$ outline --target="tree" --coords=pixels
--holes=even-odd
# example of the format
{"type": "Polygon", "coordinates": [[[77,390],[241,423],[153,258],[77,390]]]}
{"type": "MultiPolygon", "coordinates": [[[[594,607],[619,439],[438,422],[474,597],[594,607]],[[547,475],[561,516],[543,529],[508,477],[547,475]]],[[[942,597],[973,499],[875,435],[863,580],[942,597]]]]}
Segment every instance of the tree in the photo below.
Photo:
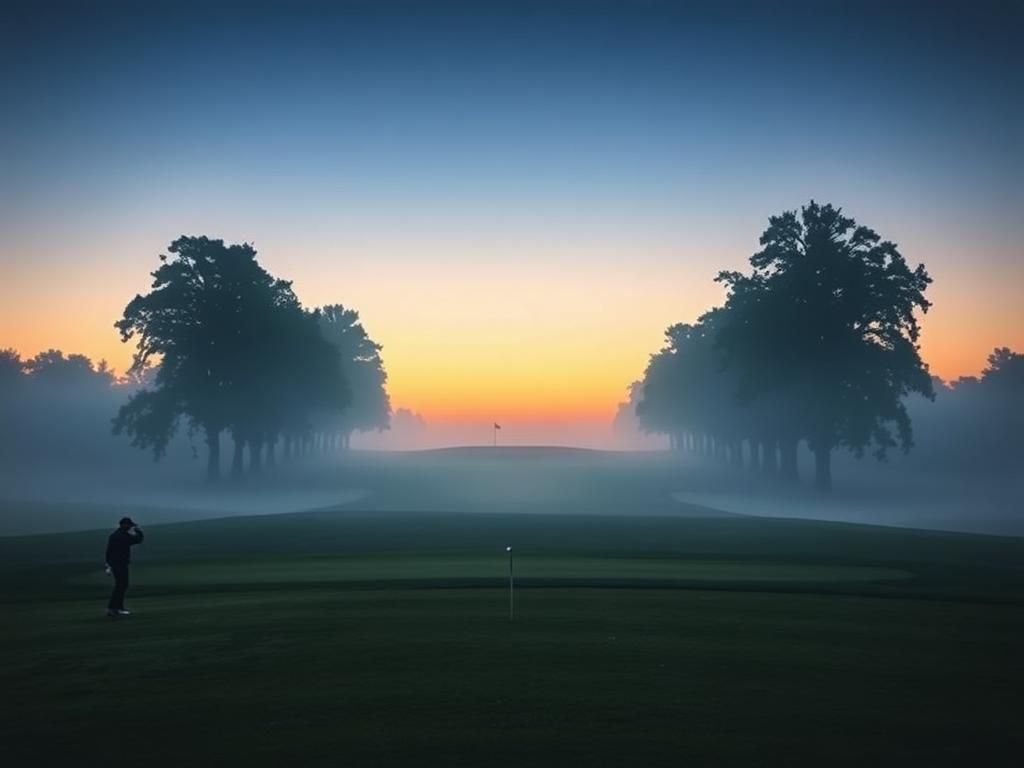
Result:
{"type": "Polygon", "coordinates": [[[23,365],[24,369],[34,382],[53,386],[72,387],[93,387],[105,390],[110,388],[115,382],[115,376],[104,359],[95,365],[86,355],[72,353],[66,356],[60,350],[50,349],[26,361],[23,365]]]}
{"type": "Polygon", "coordinates": [[[380,353],[383,347],[370,338],[359,320],[358,312],[338,304],[324,306],[319,312],[320,329],[324,339],[337,350],[341,373],[351,389],[350,405],[325,423],[330,431],[340,435],[343,447],[348,448],[352,431],[384,430],[389,427],[391,409],[389,397],[385,387],[387,376],[380,353]]]}
{"type": "Polygon", "coordinates": [[[759,242],[763,248],[751,257],[752,273],[723,272],[716,278],[730,290],[725,309],[729,318],[722,342],[731,363],[738,365],[743,388],[753,397],[780,395],[801,406],[790,414],[793,432],[807,439],[815,457],[815,482],[820,489],[831,488],[831,451],[845,445],[859,455],[870,445],[879,459],[884,459],[888,449],[898,445],[906,452],[912,445],[911,423],[902,398],[912,391],[933,398],[932,382],[918,350],[919,329],[915,311],[926,312],[931,305],[923,295],[931,280],[922,264],[911,270],[896,245],[844,215],[840,209],[812,202],[799,211],[772,217],[759,242]]]}
{"type": "Polygon", "coordinates": [[[725,370],[723,355],[716,343],[718,328],[721,321],[721,309],[713,309],[704,315],[694,324],[676,324],[666,329],[666,344],[661,351],[652,356],[643,380],[641,401],[636,406],[637,419],[645,431],[668,433],[672,448],[680,450],[685,447],[723,459],[731,458],[736,463],[740,457],[740,442],[750,418],[736,396],[736,384],[731,372],[725,370]]]}
{"type": "Polygon", "coordinates": [[[658,353],[652,354],[642,380],[640,398],[635,410],[638,424],[643,432],[669,435],[671,449],[678,449],[680,437],[688,425],[687,415],[684,411],[686,404],[686,394],[684,390],[685,361],[679,343],[689,327],[677,323],[665,330],[666,344],[658,353]]]}
{"type": "Polygon", "coordinates": [[[130,395],[127,402],[120,407],[114,421],[114,434],[127,434],[131,439],[131,446],[145,450],[151,450],[155,459],[159,460],[163,456],[170,441],[176,432],[183,409],[182,404],[177,401],[175,389],[168,387],[151,389],[142,389],[130,395]]]}
{"type": "Polygon", "coordinates": [[[161,264],[153,273],[152,291],[135,297],[125,308],[122,319],[115,324],[124,342],[137,339],[132,371],[137,374],[154,361],[160,363],[152,389],[140,390],[120,411],[114,422],[115,433],[127,432],[136,444],[153,448],[157,457],[183,415],[192,430],[203,431],[208,450],[207,477],[215,480],[219,475],[220,436],[224,429],[242,423],[249,416],[239,408],[250,403],[256,367],[268,363],[254,354],[277,309],[299,306],[288,282],[274,278],[257,263],[255,249],[248,244],[226,246],[222,240],[184,236],[171,243],[168,255],[160,255],[161,264]]]}
{"type": "Polygon", "coordinates": [[[986,444],[986,463],[991,467],[1020,468],[1024,459],[1024,355],[1003,347],[994,350],[988,357],[988,364],[976,386],[968,389],[974,396],[972,406],[972,422],[977,436],[971,445],[986,444]]]}
{"type": "MultiPolygon", "coordinates": [[[[0,419],[9,431],[12,418],[20,406],[19,401],[23,393],[23,386],[25,377],[24,362],[18,352],[11,348],[0,349],[0,419]]],[[[0,449],[4,448],[9,436],[5,436],[4,440],[0,440],[0,449]]]]}
{"type": "Polygon", "coordinates": [[[8,393],[20,385],[25,368],[25,364],[18,352],[12,348],[0,349],[0,394],[8,393]]]}
{"type": "Polygon", "coordinates": [[[1014,352],[1007,347],[995,348],[987,359],[987,366],[983,372],[981,382],[989,386],[993,391],[997,390],[1019,400],[1024,397],[1024,354],[1014,352]]]}

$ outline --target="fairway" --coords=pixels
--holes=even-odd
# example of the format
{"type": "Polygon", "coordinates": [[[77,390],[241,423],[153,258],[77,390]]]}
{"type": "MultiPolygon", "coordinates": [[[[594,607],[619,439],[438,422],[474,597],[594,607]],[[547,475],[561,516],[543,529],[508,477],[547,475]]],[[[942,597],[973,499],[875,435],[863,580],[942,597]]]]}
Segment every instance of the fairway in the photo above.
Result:
{"type": "Polygon", "coordinates": [[[1024,745],[1015,724],[1017,692],[1024,683],[1018,645],[1024,634],[1024,542],[1015,539],[698,513],[678,517],[350,512],[323,511],[152,526],[133,567],[132,617],[110,621],[101,614],[109,583],[95,557],[103,531],[1,538],[5,701],[4,743],[15,764],[106,765],[105,733],[128,710],[132,721],[118,742],[138,763],[151,766],[222,763],[254,765],[562,765],[574,760],[593,765],[763,764],[766,755],[785,765],[994,764],[1024,745]],[[517,583],[515,621],[509,621],[505,542],[513,542],[517,583]]]}

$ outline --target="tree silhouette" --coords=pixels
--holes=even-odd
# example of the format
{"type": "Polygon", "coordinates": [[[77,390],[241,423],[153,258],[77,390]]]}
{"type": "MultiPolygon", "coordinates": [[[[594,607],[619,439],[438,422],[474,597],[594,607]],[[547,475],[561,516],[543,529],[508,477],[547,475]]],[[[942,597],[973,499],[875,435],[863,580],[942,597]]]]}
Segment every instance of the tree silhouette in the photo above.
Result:
{"type": "Polygon", "coordinates": [[[0,349],[0,392],[7,392],[20,385],[24,371],[24,364],[19,353],[12,348],[0,349]]]}
{"type": "Polygon", "coordinates": [[[988,357],[988,364],[974,387],[957,386],[955,390],[961,390],[970,403],[975,434],[968,444],[975,446],[982,444],[987,446],[987,460],[990,466],[1019,470],[1024,456],[1024,355],[1003,347],[994,350],[988,357]]]}
{"type": "Polygon", "coordinates": [[[994,349],[987,359],[987,366],[983,372],[981,381],[983,385],[987,385],[993,392],[998,391],[1019,400],[1024,397],[1024,354],[1016,353],[1006,347],[994,349]]]}
{"type": "Polygon", "coordinates": [[[390,419],[390,400],[385,388],[387,377],[380,354],[382,347],[370,338],[360,322],[358,312],[338,304],[324,306],[319,313],[320,329],[324,339],[337,350],[341,373],[351,389],[352,397],[350,406],[325,422],[327,429],[339,437],[344,448],[349,448],[351,433],[356,430],[364,431],[388,429],[390,419]]]}
{"type": "Polygon", "coordinates": [[[721,317],[721,309],[705,313],[696,324],[675,324],[666,330],[666,344],[661,351],[652,356],[643,379],[641,399],[636,408],[637,417],[642,429],[669,434],[673,449],[685,448],[723,459],[740,460],[739,443],[751,420],[737,398],[734,377],[725,368],[723,355],[716,345],[717,330],[721,317]]]}
{"type": "Polygon", "coordinates": [[[752,273],[723,272],[716,278],[730,289],[721,341],[730,363],[738,367],[742,389],[752,397],[773,395],[800,404],[788,414],[793,433],[807,438],[815,457],[815,482],[821,489],[831,488],[831,451],[843,445],[860,455],[870,444],[880,460],[897,444],[907,451],[912,444],[911,424],[902,397],[912,392],[934,396],[928,370],[919,357],[916,309],[925,313],[931,304],[923,297],[930,279],[922,264],[911,270],[895,245],[830,206],[812,202],[800,210],[772,217],[760,241],[762,249],[751,257],[752,273]]]}
{"type": "Polygon", "coordinates": [[[0,436],[0,456],[6,455],[8,449],[14,451],[14,441],[11,426],[13,419],[21,405],[23,394],[25,376],[24,363],[19,353],[11,348],[0,349],[0,418],[5,426],[6,435],[0,436]]]}
{"type": "Polygon", "coordinates": [[[207,475],[211,480],[219,477],[220,435],[228,427],[260,446],[265,438],[262,408],[274,397],[266,390],[266,371],[285,361],[272,354],[290,345],[291,339],[283,341],[275,330],[280,324],[293,328],[298,324],[283,320],[302,313],[289,282],[275,279],[258,264],[255,250],[250,244],[230,245],[204,237],[182,237],[172,243],[153,275],[152,291],[145,295],[138,295],[126,306],[122,319],[115,324],[125,342],[138,338],[132,371],[137,373],[153,362],[160,363],[152,388],[139,391],[122,407],[114,422],[115,433],[127,432],[139,446],[152,448],[157,457],[182,416],[188,420],[190,430],[203,431],[208,450],[207,475]]]}
{"type": "Polygon", "coordinates": [[[34,382],[67,387],[93,387],[105,390],[114,384],[116,378],[104,359],[95,365],[87,356],[80,354],[70,354],[66,356],[60,350],[49,349],[24,362],[24,369],[34,382]]]}
{"type": "Polygon", "coordinates": [[[652,354],[642,380],[642,392],[636,407],[637,420],[641,429],[648,433],[659,433],[668,435],[671,449],[676,450],[680,448],[683,434],[691,426],[685,412],[687,404],[687,394],[684,389],[685,362],[679,341],[690,327],[677,324],[670,327],[665,332],[666,344],[659,352],[652,354]]]}
{"type": "Polygon", "coordinates": [[[177,430],[180,418],[184,410],[184,406],[177,398],[177,393],[173,388],[164,386],[152,389],[142,389],[131,395],[126,403],[120,407],[117,415],[114,419],[114,434],[127,434],[131,439],[131,445],[144,450],[152,450],[155,459],[159,459],[163,456],[170,441],[177,430]]]}

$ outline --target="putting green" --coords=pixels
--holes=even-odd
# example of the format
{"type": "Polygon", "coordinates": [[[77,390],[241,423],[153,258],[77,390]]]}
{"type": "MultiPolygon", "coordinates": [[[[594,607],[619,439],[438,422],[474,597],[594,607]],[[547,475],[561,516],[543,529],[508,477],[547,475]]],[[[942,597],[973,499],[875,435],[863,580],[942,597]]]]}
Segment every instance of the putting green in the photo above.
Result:
{"type": "MultiPolygon", "coordinates": [[[[458,556],[415,556],[395,554],[366,556],[247,559],[243,561],[155,563],[138,563],[132,573],[134,586],[215,585],[434,580],[493,580],[507,578],[507,561],[500,557],[458,556]]],[[[556,557],[518,557],[515,562],[516,577],[525,580],[654,580],[670,582],[771,583],[846,583],[890,581],[912,578],[911,572],[891,568],[847,565],[823,565],[803,563],[672,558],[556,557]]],[[[76,583],[106,583],[110,578],[98,570],[72,577],[76,583]]]]}

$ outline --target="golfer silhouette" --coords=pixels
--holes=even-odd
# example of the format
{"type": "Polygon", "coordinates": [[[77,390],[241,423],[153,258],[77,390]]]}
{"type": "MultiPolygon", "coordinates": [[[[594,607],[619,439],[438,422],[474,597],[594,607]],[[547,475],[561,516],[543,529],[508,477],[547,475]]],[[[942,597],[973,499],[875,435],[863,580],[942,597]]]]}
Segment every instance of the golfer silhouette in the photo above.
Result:
{"type": "Polygon", "coordinates": [[[105,559],[109,572],[113,575],[114,583],[107,609],[107,616],[113,617],[130,615],[130,611],[124,608],[124,599],[129,583],[130,548],[144,540],[144,533],[130,517],[122,517],[117,528],[108,537],[105,559]]]}

